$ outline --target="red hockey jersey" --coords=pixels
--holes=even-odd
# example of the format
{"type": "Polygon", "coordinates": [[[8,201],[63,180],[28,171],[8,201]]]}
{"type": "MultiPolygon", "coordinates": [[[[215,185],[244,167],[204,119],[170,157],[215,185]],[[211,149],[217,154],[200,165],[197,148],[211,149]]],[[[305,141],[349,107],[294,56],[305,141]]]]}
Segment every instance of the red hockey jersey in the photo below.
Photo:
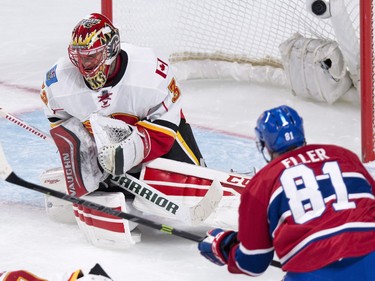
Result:
{"type": "Polygon", "coordinates": [[[273,258],[274,250],[280,259],[283,270],[291,272],[303,272],[312,271],[323,267],[342,258],[362,256],[375,250],[375,202],[374,197],[375,181],[355,154],[348,150],[334,145],[307,145],[296,150],[286,153],[272,161],[253,177],[242,196],[239,211],[239,231],[238,236],[241,244],[231,250],[228,266],[231,272],[244,273],[255,276],[264,272],[273,258]]]}

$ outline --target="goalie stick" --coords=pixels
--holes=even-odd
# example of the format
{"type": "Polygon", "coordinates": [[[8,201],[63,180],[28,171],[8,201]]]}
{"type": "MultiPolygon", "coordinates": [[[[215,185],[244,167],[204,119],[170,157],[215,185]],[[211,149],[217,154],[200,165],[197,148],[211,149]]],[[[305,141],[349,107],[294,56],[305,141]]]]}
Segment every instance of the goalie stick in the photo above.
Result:
{"type": "MultiPolygon", "coordinates": [[[[29,189],[51,196],[79,205],[117,217],[135,222],[140,224],[160,231],[164,233],[173,235],[196,242],[200,242],[205,239],[206,236],[202,236],[181,230],[176,229],[170,226],[164,224],[160,224],[142,217],[120,211],[86,200],[44,187],[27,181],[17,176],[12,169],[5,156],[1,143],[0,144],[0,177],[7,182],[29,189]]],[[[270,265],[281,268],[281,263],[277,261],[273,260],[270,265]]]]}
{"type": "MultiPolygon", "coordinates": [[[[192,225],[196,225],[208,218],[208,217],[217,207],[223,195],[223,190],[221,184],[214,180],[205,195],[198,203],[192,206],[187,206],[173,200],[167,195],[162,193],[148,184],[127,174],[121,177],[121,184],[119,187],[132,193],[137,196],[139,196],[151,203],[167,215],[171,215],[176,219],[183,222],[187,222],[192,225]]],[[[0,116],[23,128],[29,132],[51,143],[55,144],[53,138],[49,135],[30,125],[0,108],[0,116]]],[[[116,184],[116,181],[111,181],[115,184],[116,184]]]]}
{"type": "MultiPolygon", "coordinates": [[[[196,242],[200,242],[206,238],[206,236],[202,236],[181,230],[176,229],[170,226],[164,224],[160,224],[142,217],[135,215],[122,212],[90,201],[79,198],[39,185],[27,181],[17,176],[12,169],[5,157],[1,143],[0,144],[0,177],[7,182],[51,196],[74,204],[81,205],[94,210],[100,211],[109,215],[132,221],[140,224],[160,231],[167,234],[173,235],[196,242]]],[[[0,107],[0,115],[6,119],[21,127],[39,137],[47,141],[54,143],[52,137],[10,114],[6,112],[0,107]]],[[[270,265],[281,269],[281,262],[274,260],[272,260],[270,265]]]]}
{"type": "Polygon", "coordinates": [[[119,187],[137,196],[139,196],[151,203],[159,209],[169,214],[169,215],[173,214],[175,218],[185,222],[188,221],[192,225],[197,225],[202,222],[215,210],[223,195],[222,185],[217,180],[213,180],[205,195],[198,203],[191,207],[183,206],[182,203],[178,203],[174,202],[163,193],[144,182],[130,175],[117,177],[112,179],[111,182],[115,184],[119,187]]]}
{"type": "Polygon", "coordinates": [[[25,180],[16,175],[9,164],[6,158],[1,143],[0,145],[0,177],[7,182],[20,186],[51,196],[76,204],[84,206],[91,209],[95,210],[117,217],[135,222],[163,232],[168,234],[172,234],[193,241],[198,242],[202,241],[205,237],[179,230],[167,225],[157,223],[133,214],[126,213],[80,198],[64,193],[51,189],[47,188],[43,186],[32,183],[25,180]]]}

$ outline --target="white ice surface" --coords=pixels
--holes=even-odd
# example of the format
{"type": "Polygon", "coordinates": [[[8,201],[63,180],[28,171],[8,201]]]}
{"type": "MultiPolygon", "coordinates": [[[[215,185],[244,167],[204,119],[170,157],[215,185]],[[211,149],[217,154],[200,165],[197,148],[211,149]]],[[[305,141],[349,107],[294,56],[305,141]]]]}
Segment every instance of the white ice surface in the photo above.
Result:
{"type": "MultiPolygon", "coordinates": [[[[87,270],[98,262],[115,281],[154,281],[177,280],[181,281],[228,280],[250,280],[248,276],[228,274],[225,267],[219,267],[202,258],[198,253],[196,243],[143,227],[143,242],[125,251],[96,248],[87,243],[76,225],[67,225],[51,222],[44,212],[42,195],[0,181],[0,272],[6,270],[27,269],[44,278],[53,281],[63,274],[80,268],[87,270]]],[[[181,86],[184,97],[184,113],[193,126],[209,167],[227,170],[233,168],[241,172],[264,165],[261,156],[256,152],[253,140],[253,130],[256,119],[263,110],[282,104],[286,104],[296,108],[304,118],[308,143],[332,143],[345,146],[360,155],[360,117],[358,104],[339,102],[333,105],[315,103],[292,96],[289,91],[268,86],[230,81],[207,81],[184,81],[181,86]]],[[[72,28],[86,14],[99,11],[100,0],[58,0],[54,1],[40,0],[29,1],[13,0],[2,3],[0,10],[1,25],[0,56],[0,106],[41,129],[48,130],[48,125],[42,114],[38,90],[45,73],[66,50],[72,28]]],[[[33,182],[38,182],[38,177],[44,169],[60,165],[55,148],[4,120],[0,120],[0,138],[10,162],[17,174],[33,182]]],[[[283,273],[278,268],[270,267],[268,271],[256,280],[281,280],[283,273]]]]}

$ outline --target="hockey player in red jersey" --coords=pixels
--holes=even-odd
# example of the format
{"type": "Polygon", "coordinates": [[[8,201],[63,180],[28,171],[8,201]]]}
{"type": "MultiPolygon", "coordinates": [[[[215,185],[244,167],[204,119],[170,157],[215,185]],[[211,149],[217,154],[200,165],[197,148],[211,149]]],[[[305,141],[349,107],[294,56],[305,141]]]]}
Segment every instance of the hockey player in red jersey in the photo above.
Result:
{"type": "Polygon", "coordinates": [[[220,265],[227,265],[230,272],[257,276],[262,274],[270,264],[276,253],[286,274],[284,281],[309,280],[375,280],[375,198],[375,181],[355,154],[344,148],[333,145],[306,144],[302,119],[295,110],[287,106],[281,106],[266,111],[258,118],[255,130],[259,148],[269,163],[254,176],[241,196],[239,211],[239,231],[212,229],[204,240],[199,243],[199,250],[203,256],[220,265]]]}

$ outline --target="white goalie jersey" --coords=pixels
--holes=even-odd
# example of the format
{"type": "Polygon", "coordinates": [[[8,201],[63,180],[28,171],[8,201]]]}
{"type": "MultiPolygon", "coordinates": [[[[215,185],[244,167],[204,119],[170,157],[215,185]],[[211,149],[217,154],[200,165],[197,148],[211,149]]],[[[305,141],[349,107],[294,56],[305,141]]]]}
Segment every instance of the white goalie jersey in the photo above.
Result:
{"type": "MultiPolygon", "coordinates": [[[[41,89],[41,98],[45,105],[44,111],[52,127],[51,134],[59,150],[64,176],[59,176],[57,188],[61,191],[61,182],[65,187],[65,191],[71,195],[79,197],[89,195],[91,200],[98,200],[106,204],[110,202],[110,207],[128,211],[123,194],[99,188],[99,183],[103,183],[107,175],[98,167],[98,162],[104,171],[113,175],[128,173],[136,174],[135,169],[150,161],[161,157],[199,166],[205,164],[190,127],[186,121],[181,108],[181,92],[167,60],[157,57],[152,49],[123,44],[114,72],[114,77],[110,77],[104,87],[94,91],[76,67],[66,58],[60,59],[47,73],[41,89]],[[94,120],[107,120],[107,124],[121,123],[130,127],[132,132],[137,132],[116,143],[110,144],[107,155],[99,149],[108,147],[108,143],[100,143],[107,138],[98,139],[99,133],[107,130],[95,130],[94,120]],[[124,151],[120,162],[117,157],[119,150],[124,151]],[[133,157],[128,149],[134,148],[133,157]],[[118,169],[118,162],[122,163],[121,169],[118,169]],[[97,194],[104,190],[107,194],[97,194]],[[126,139],[129,145],[125,146],[126,139]]],[[[92,220],[90,210],[80,209],[75,206],[74,217],[89,241],[95,245],[108,245],[117,240],[115,247],[136,243],[141,239],[134,228],[121,220],[95,215],[101,219],[92,220]]],[[[48,197],[46,206],[61,206],[61,209],[67,209],[59,202],[53,202],[48,197]]],[[[51,217],[60,217],[51,209],[46,209],[51,217]]]]}
{"type": "Polygon", "coordinates": [[[120,53],[121,63],[116,75],[112,80],[99,90],[92,90],[75,66],[66,58],[60,59],[47,73],[41,89],[41,98],[45,105],[45,113],[53,128],[71,117],[77,118],[91,132],[89,117],[93,113],[121,120],[127,123],[147,132],[151,141],[151,149],[144,161],[152,160],[168,153],[177,140],[180,148],[175,160],[179,160],[198,165],[200,164],[201,155],[190,130],[185,130],[180,126],[185,126],[186,122],[181,107],[181,92],[167,60],[156,56],[152,49],[139,47],[128,44],[122,44],[123,49],[120,53]]]}
{"type": "Polygon", "coordinates": [[[91,90],[77,68],[65,57],[60,59],[47,74],[40,96],[46,105],[45,112],[50,121],[54,125],[73,116],[86,123],[93,112],[98,112],[104,116],[112,116],[123,120],[132,125],[146,118],[151,121],[161,118],[176,125],[180,123],[180,99],[176,89],[177,85],[167,63],[156,57],[152,49],[136,47],[126,44],[122,46],[127,50],[120,53],[122,60],[120,74],[110,84],[97,91],[91,90]]]}

